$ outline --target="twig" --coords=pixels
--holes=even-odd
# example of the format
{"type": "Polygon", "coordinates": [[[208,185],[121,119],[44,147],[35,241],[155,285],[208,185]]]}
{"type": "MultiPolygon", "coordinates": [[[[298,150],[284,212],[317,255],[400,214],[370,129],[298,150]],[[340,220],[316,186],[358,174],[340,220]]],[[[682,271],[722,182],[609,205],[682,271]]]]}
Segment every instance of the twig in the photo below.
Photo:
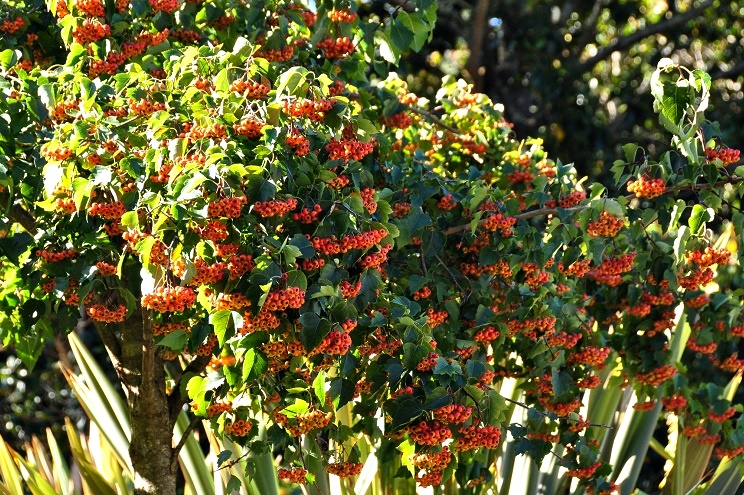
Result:
{"type": "Polygon", "coordinates": [[[426,118],[430,120],[437,125],[453,133],[458,136],[462,136],[459,130],[447,124],[437,117],[430,112],[416,107],[409,106],[409,110],[426,118]]]}
{"type": "Polygon", "coordinates": [[[215,473],[220,471],[224,469],[230,468],[237,464],[247,457],[248,457],[251,452],[249,451],[239,457],[230,462],[219,467],[215,469],[213,469],[212,473],[215,473]]]}
{"type": "Polygon", "coordinates": [[[672,29],[693,19],[704,12],[705,10],[713,5],[713,0],[708,0],[682,14],[675,15],[669,19],[650,25],[643,29],[636,31],[625,37],[621,38],[615,38],[610,45],[605,47],[600,50],[593,56],[581,63],[581,65],[585,70],[589,70],[601,61],[609,57],[613,52],[623,50],[634,45],[641,40],[652,35],[672,29]]]}
{"type": "Polygon", "coordinates": [[[171,468],[175,470],[175,466],[178,461],[178,457],[179,453],[198,424],[200,420],[197,416],[190,423],[184,432],[178,444],[174,448],[171,455],[171,468]]]}
{"type": "MultiPolygon", "coordinates": [[[[662,195],[663,196],[682,191],[695,191],[706,190],[730,184],[736,184],[744,181],[744,177],[733,177],[726,180],[722,180],[712,184],[707,183],[703,184],[686,185],[673,187],[666,190],[662,195]]],[[[565,209],[551,208],[542,208],[522,213],[514,216],[517,221],[538,217],[550,215],[557,215],[563,212],[567,212],[572,213],[581,211],[590,207],[590,203],[565,209]]],[[[471,229],[471,223],[466,224],[445,229],[442,233],[447,236],[468,231],[471,229]]],[[[635,194],[630,194],[623,197],[629,201],[637,198],[635,194]]],[[[479,221],[477,226],[480,227],[488,221],[487,218],[479,221]]]]}
{"type": "Polygon", "coordinates": [[[449,274],[457,288],[464,294],[465,292],[463,288],[460,285],[455,276],[449,268],[441,259],[438,254],[434,256],[437,260],[445,270],[449,274]]]}
{"type": "MultiPolygon", "coordinates": [[[[562,419],[568,421],[579,423],[583,425],[595,427],[599,427],[607,429],[614,429],[614,427],[607,425],[595,423],[591,423],[580,419],[574,419],[567,416],[558,416],[558,419],[562,419]]],[[[506,397],[502,395],[503,399],[507,401],[520,406],[528,410],[533,410],[539,414],[550,419],[552,419],[549,414],[536,408],[529,406],[522,402],[512,399],[506,397]]]]}

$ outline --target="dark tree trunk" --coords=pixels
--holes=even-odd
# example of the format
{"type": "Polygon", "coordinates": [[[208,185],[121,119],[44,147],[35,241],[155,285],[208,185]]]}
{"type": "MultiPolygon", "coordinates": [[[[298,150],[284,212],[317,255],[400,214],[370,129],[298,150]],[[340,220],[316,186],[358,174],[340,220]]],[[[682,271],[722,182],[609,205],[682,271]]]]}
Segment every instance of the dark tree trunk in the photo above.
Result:
{"type": "Polygon", "coordinates": [[[135,495],[176,495],[177,467],[172,439],[175,418],[166,391],[164,362],[153,339],[151,321],[146,312],[137,312],[121,326],[120,358],[115,365],[125,391],[132,425],[132,434],[129,452],[134,474],[135,495]]]}

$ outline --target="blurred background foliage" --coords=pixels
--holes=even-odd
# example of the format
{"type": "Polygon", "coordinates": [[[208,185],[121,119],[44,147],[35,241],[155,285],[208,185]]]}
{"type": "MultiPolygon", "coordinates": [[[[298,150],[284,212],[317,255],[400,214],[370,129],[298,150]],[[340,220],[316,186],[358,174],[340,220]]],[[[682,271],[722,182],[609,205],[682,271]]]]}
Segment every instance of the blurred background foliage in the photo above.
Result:
{"type": "MultiPolygon", "coordinates": [[[[590,0],[440,0],[439,15],[433,41],[419,53],[410,55],[400,67],[400,73],[418,93],[432,95],[442,75],[447,74],[463,77],[473,83],[476,91],[487,93],[494,101],[505,103],[507,119],[511,121],[518,137],[542,137],[551,156],[575,164],[580,173],[609,185],[609,169],[613,161],[622,155],[618,147],[628,142],[636,142],[652,154],[666,150],[668,145],[662,128],[652,110],[652,97],[649,90],[650,76],[661,58],[668,57],[685,66],[706,70],[714,80],[708,118],[720,123],[726,145],[737,148],[744,142],[744,132],[742,107],[744,72],[744,1],[590,0]]],[[[362,9],[382,16],[406,0],[374,0],[363,2],[362,9]]]]}

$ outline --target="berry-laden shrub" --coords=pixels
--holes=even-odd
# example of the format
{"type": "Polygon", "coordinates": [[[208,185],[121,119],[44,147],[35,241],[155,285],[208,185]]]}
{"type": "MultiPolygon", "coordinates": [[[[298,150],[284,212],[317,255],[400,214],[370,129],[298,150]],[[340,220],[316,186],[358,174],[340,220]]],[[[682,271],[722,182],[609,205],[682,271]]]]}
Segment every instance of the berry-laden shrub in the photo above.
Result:
{"type": "MultiPolygon", "coordinates": [[[[580,181],[572,166],[548,158],[537,140],[516,141],[499,105],[448,77],[433,102],[417,98],[389,69],[405,47],[422,47],[435,20],[436,1],[420,0],[384,19],[363,19],[342,2],[319,1],[314,12],[295,2],[117,1],[87,0],[54,4],[60,27],[42,32],[48,42],[60,36],[65,48],[61,66],[31,40],[40,24],[3,23],[2,75],[0,179],[3,203],[12,206],[0,243],[17,290],[3,292],[2,331],[30,364],[39,353],[39,337],[71,329],[82,308],[95,323],[118,366],[125,389],[137,387],[126,371],[143,348],[154,361],[152,398],[172,413],[185,401],[219,433],[253,449],[281,448],[288,463],[321,458],[328,472],[345,478],[359,474],[363,460],[354,440],[364,433],[378,449],[381,464],[403,462],[419,485],[439,485],[454,477],[460,487],[475,487],[494,476],[488,453],[499,452],[509,432],[518,450],[540,460],[556,443],[567,447],[561,463],[589,492],[609,491],[611,467],[600,455],[601,426],[579,416],[582,395],[603,383],[635,389],[640,404],[666,408],[683,419],[684,433],[715,444],[721,454],[741,453],[744,425],[733,414],[723,386],[744,364],[736,352],[742,329],[740,300],[731,294],[743,284],[733,240],[744,228],[740,205],[744,170],[734,167],[739,153],[712,146],[715,126],[700,127],[710,78],[663,61],[651,82],[661,119],[673,134],[675,149],[655,159],[633,144],[613,168],[617,191],[580,181]],[[528,424],[509,424],[511,407],[494,387],[515,379],[533,413],[528,424]],[[186,370],[165,389],[163,361],[179,356],[186,370]],[[257,439],[258,423],[268,423],[267,442],[257,439]]],[[[279,476],[294,483],[306,481],[306,470],[284,468],[279,476]]],[[[132,447],[135,471],[153,465],[132,447]]],[[[130,401],[135,425],[142,416],[140,401],[130,401]]],[[[134,429],[133,443],[148,432],[134,429]]],[[[171,450],[170,431],[160,432],[171,450]]]]}

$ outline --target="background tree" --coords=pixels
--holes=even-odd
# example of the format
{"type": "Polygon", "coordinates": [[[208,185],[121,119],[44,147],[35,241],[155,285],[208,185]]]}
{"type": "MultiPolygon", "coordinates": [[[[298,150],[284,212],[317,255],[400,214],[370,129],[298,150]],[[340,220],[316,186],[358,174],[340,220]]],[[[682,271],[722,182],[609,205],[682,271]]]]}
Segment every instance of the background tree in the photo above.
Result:
{"type": "MultiPolygon", "coordinates": [[[[648,110],[653,102],[648,89],[651,75],[661,57],[670,57],[679,63],[709,72],[714,82],[711,91],[711,119],[722,123],[724,142],[741,142],[740,126],[735,124],[741,119],[742,76],[744,72],[741,40],[743,29],[740,2],[696,1],[692,2],[624,1],[603,0],[566,2],[473,0],[439,3],[440,14],[435,37],[423,52],[411,55],[405,70],[416,88],[435,90],[438,77],[444,73],[464,76],[474,83],[475,90],[486,93],[495,101],[507,102],[506,115],[519,135],[538,135],[545,138],[546,149],[554,156],[574,161],[580,172],[601,178],[609,185],[609,168],[621,145],[629,141],[637,142],[649,151],[669,149],[662,128],[648,110]]],[[[361,8],[380,13],[396,2],[365,2],[361,8]]]]}

